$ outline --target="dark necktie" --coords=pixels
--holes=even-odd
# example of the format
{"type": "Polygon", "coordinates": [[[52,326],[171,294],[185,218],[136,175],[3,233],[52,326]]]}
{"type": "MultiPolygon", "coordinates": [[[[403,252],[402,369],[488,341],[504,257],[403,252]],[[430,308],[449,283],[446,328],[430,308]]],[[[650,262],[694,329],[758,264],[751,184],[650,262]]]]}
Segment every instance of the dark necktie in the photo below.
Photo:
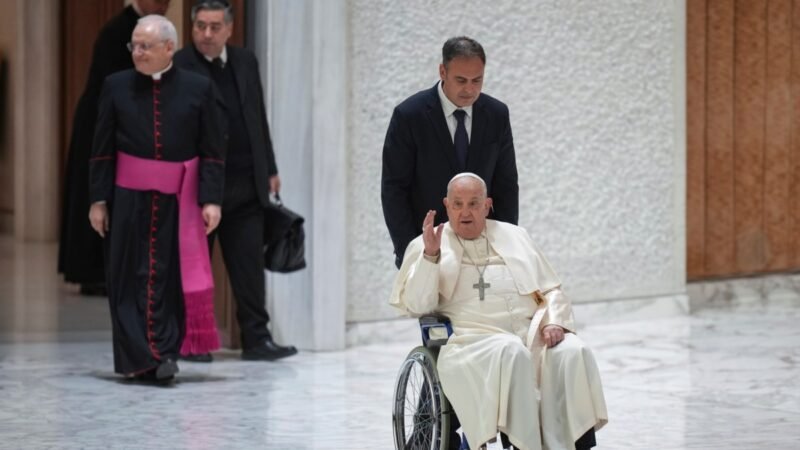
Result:
{"type": "Polygon", "coordinates": [[[221,58],[219,57],[214,57],[211,63],[221,69],[223,69],[225,64],[221,58]]]}
{"type": "Polygon", "coordinates": [[[465,125],[465,121],[466,111],[457,108],[453,113],[457,121],[457,124],[454,135],[454,146],[459,163],[462,170],[466,170],[467,151],[469,142],[465,125]]]}

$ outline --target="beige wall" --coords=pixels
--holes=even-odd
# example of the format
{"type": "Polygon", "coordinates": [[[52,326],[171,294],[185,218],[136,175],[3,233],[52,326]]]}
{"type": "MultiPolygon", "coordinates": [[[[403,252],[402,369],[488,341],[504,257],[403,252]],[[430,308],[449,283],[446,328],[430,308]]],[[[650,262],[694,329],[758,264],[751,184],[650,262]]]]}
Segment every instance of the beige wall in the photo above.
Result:
{"type": "Polygon", "coordinates": [[[14,160],[13,165],[14,201],[13,230],[16,238],[29,241],[51,241],[56,239],[58,227],[59,171],[59,58],[59,4],[50,0],[16,0],[16,24],[17,28],[16,57],[12,62],[12,71],[14,75],[14,160]]]}

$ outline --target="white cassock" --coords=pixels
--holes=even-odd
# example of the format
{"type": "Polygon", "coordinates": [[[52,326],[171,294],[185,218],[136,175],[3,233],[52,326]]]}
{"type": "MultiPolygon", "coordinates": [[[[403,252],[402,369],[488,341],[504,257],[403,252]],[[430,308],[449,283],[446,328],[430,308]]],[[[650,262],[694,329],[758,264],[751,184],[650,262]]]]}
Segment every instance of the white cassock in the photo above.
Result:
{"type": "Polygon", "coordinates": [[[453,327],[453,334],[440,351],[437,366],[444,391],[453,407],[473,449],[495,437],[498,431],[504,432],[515,446],[523,450],[546,450],[575,449],[574,442],[592,427],[597,430],[607,423],[607,412],[597,365],[590,350],[574,333],[574,321],[570,303],[561,291],[559,279],[523,228],[487,219],[485,232],[475,240],[459,240],[448,223],[443,228],[440,259],[435,262],[423,256],[423,242],[421,236],[410,243],[394,285],[390,303],[413,317],[436,311],[448,315],[453,327]],[[567,331],[562,342],[549,350],[544,344],[541,329],[550,324],[559,325],[567,331]],[[481,271],[486,285],[484,299],[480,299],[478,285],[481,271]]]}

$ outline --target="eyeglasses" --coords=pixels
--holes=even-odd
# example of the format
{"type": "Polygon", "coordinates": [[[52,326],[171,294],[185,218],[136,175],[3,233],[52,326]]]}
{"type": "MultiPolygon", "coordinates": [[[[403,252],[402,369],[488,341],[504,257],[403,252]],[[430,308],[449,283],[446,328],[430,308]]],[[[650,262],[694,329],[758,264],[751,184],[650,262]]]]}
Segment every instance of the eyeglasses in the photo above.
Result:
{"type": "Polygon", "coordinates": [[[151,50],[156,46],[164,43],[167,41],[161,41],[154,43],[150,43],[138,42],[136,43],[132,42],[128,42],[126,45],[127,49],[132,53],[138,49],[143,52],[147,52],[151,50]]]}

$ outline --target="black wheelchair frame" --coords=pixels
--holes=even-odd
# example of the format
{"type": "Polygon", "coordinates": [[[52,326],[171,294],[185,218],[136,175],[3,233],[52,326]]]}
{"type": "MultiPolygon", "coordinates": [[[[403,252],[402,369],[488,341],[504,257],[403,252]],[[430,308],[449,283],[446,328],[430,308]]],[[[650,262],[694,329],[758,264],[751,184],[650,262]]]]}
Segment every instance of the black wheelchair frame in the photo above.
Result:
{"type": "Polygon", "coordinates": [[[452,333],[452,327],[448,318],[442,315],[426,315],[419,319],[423,345],[411,350],[401,366],[395,385],[393,412],[393,425],[395,450],[444,450],[449,448],[450,428],[452,409],[442,389],[436,369],[436,362],[440,347],[445,344],[452,333]],[[437,334],[432,339],[431,332],[437,334]]]}

